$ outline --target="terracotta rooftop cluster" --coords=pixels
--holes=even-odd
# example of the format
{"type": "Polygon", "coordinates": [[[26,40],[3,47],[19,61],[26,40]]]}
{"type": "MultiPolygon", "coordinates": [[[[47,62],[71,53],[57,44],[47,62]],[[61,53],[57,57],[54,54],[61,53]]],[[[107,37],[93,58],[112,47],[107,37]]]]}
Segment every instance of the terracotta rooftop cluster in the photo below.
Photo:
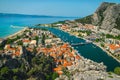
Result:
{"type": "Polygon", "coordinates": [[[64,25],[61,26],[62,31],[63,30],[70,29],[70,27],[69,26],[64,24],[64,25]]]}
{"type": "Polygon", "coordinates": [[[17,57],[21,55],[23,53],[22,48],[21,46],[12,46],[9,44],[7,44],[4,49],[5,49],[5,53],[8,55],[11,55],[13,58],[17,56],[17,57]]]}
{"type": "Polygon", "coordinates": [[[46,55],[49,56],[53,57],[56,64],[56,68],[54,68],[54,71],[58,73],[59,75],[63,74],[63,73],[62,69],[65,68],[69,67],[67,66],[73,66],[71,65],[75,64],[76,59],[77,60],[80,60],[81,58],[76,52],[76,51],[71,48],[68,44],[64,44],[60,46],[56,46],[54,45],[53,47],[49,48],[42,48],[41,51],[42,52],[46,55]]]}
{"type": "Polygon", "coordinates": [[[109,44],[108,47],[109,50],[113,53],[120,52],[120,44],[109,44]]]}

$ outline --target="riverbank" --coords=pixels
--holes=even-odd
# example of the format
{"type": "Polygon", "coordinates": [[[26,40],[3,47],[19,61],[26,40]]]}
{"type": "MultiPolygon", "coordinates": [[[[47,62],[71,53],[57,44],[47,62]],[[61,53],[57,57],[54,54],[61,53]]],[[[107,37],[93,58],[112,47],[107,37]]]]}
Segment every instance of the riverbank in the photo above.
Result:
{"type": "Polygon", "coordinates": [[[96,43],[92,43],[95,45],[99,47],[110,56],[120,63],[120,61],[115,57],[108,51],[102,47],[98,44],[96,43]]]}
{"type": "MultiPolygon", "coordinates": [[[[119,60],[115,57],[108,51],[102,47],[98,44],[94,42],[92,42],[92,43],[100,48],[110,56],[114,59],[120,63],[120,60],[119,60]]],[[[88,40],[82,37],[77,37],[79,36],[74,35],[69,32],[66,33],[70,33],[68,34],[75,36],[78,38],[80,38],[86,41],[88,41],[88,40]]],[[[63,31],[65,32],[66,31],[62,30],[63,31]]],[[[58,28],[57,27],[57,29],[58,29],[58,28]]],[[[61,29],[60,28],[60,30],[61,30],[61,29]]]]}
{"type": "MultiPolygon", "coordinates": [[[[71,46],[76,50],[77,50],[80,55],[87,59],[89,59],[94,61],[98,63],[104,62],[103,63],[106,67],[107,65],[107,69],[105,70],[110,71],[114,71],[115,68],[119,66],[120,66],[120,63],[111,57],[104,51],[100,48],[96,46],[93,44],[87,44],[89,45],[75,46],[71,46]]],[[[48,30],[58,37],[65,42],[68,42],[70,44],[74,43],[78,43],[83,42],[83,43],[86,41],[80,38],[74,37],[76,36],[71,36],[71,35],[64,31],[59,30],[61,29],[55,28],[47,28],[48,30]]],[[[42,28],[44,28],[43,26],[42,28]]]]}
{"type": "Polygon", "coordinates": [[[26,29],[27,31],[28,27],[26,27],[21,30],[17,32],[6,37],[4,38],[6,39],[16,37],[14,36],[22,34],[26,29]]]}

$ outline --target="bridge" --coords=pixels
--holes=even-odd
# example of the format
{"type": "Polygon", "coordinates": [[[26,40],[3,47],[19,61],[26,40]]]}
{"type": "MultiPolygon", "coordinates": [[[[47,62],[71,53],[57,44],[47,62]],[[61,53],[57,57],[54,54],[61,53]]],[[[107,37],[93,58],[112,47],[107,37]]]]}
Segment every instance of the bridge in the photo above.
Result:
{"type": "Polygon", "coordinates": [[[93,42],[83,42],[85,43],[82,42],[80,43],[75,43],[71,44],[71,46],[75,46],[84,45],[92,43],[93,42]]]}

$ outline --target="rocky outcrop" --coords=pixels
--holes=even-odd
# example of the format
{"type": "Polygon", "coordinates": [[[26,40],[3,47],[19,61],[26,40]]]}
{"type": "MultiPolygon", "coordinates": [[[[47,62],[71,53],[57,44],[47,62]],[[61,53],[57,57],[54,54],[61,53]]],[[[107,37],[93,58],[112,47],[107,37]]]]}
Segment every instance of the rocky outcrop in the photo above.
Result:
{"type": "Polygon", "coordinates": [[[117,34],[120,34],[120,4],[113,3],[103,2],[100,7],[96,10],[94,14],[90,15],[80,19],[77,19],[74,21],[79,22],[83,24],[92,24],[96,26],[100,29],[105,30],[105,31],[117,34]]]}
{"type": "Polygon", "coordinates": [[[108,74],[106,71],[106,66],[103,65],[103,63],[97,63],[93,61],[88,59],[82,58],[82,59],[75,62],[77,64],[67,67],[67,68],[70,74],[68,75],[70,76],[66,75],[61,75],[57,78],[54,80],[119,80],[120,78],[120,77],[119,77],[113,73],[108,74]]]}
{"type": "Polygon", "coordinates": [[[105,2],[101,4],[101,5],[96,11],[93,15],[92,19],[93,19],[92,23],[97,26],[98,26],[102,29],[107,30],[111,32],[113,28],[114,29],[115,28],[120,30],[120,4],[111,3],[105,2]]]}

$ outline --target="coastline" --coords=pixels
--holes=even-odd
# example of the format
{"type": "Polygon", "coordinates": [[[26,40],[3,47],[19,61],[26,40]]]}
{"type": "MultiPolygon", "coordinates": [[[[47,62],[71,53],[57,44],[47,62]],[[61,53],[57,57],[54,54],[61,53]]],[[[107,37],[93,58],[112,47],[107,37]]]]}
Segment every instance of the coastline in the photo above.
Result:
{"type": "Polygon", "coordinates": [[[29,28],[27,27],[26,27],[22,29],[13,34],[10,35],[4,38],[5,39],[12,38],[16,36],[16,35],[20,35],[22,33],[29,28]]]}
{"type": "MultiPolygon", "coordinates": [[[[91,43],[97,46],[103,50],[103,51],[107,53],[108,56],[110,56],[118,62],[120,63],[120,60],[119,60],[115,57],[109,52],[105,49],[103,48],[98,44],[94,42],[91,43]]],[[[75,35],[71,34],[72,33],[66,32],[69,33],[71,35],[76,36],[78,38],[80,38],[86,41],[88,40],[82,37],[79,37],[75,35]]],[[[65,32],[66,31],[62,30],[63,31],[65,32]]],[[[60,28],[60,30],[61,30],[61,29],[60,28]]]]}

